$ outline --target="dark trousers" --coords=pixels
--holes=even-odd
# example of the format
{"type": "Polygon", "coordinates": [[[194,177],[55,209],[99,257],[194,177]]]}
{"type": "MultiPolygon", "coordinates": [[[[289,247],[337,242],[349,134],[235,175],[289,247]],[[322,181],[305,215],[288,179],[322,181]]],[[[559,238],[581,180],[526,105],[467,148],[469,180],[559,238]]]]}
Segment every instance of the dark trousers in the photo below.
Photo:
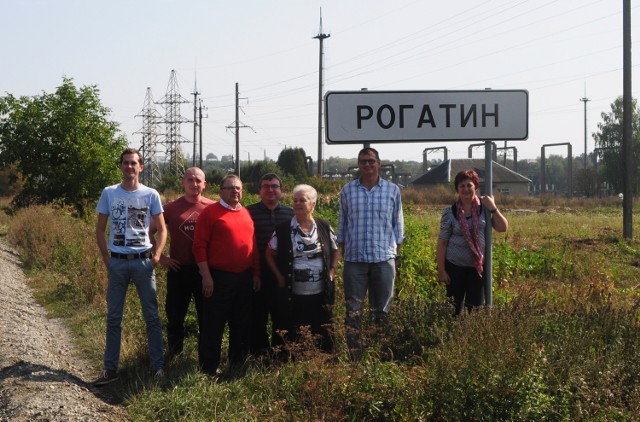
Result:
{"type": "Polygon", "coordinates": [[[448,261],[445,261],[445,268],[451,280],[446,289],[448,298],[452,301],[455,307],[455,314],[459,315],[465,305],[469,312],[475,307],[483,306],[484,288],[484,278],[480,276],[474,267],[464,267],[455,265],[448,261]]]}
{"type": "Polygon", "coordinates": [[[199,333],[202,329],[202,280],[197,266],[183,266],[177,271],[169,270],[167,273],[167,290],[165,306],[165,310],[167,317],[167,328],[168,350],[169,354],[174,355],[182,352],[184,343],[185,334],[184,323],[188,308],[193,297],[198,321],[198,327],[199,333]]]}
{"type": "Polygon", "coordinates": [[[289,320],[282,323],[287,329],[286,339],[291,342],[296,342],[302,340],[300,337],[300,328],[304,326],[309,326],[312,334],[316,337],[315,346],[321,350],[330,353],[334,351],[334,345],[331,326],[333,322],[332,314],[332,310],[330,306],[325,305],[325,292],[313,295],[291,295],[291,312],[289,320]]]}
{"type": "Polygon", "coordinates": [[[282,344],[276,331],[281,325],[277,308],[277,298],[278,288],[275,280],[263,278],[263,283],[261,289],[253,294],[251,318],[250,353],[255,355],[267,352],[273,346],[282,344]],[[269,317],[271,318],[271,343],[267,328],[269,317]]]}
{"type": "Polygon", "coordinates": [[[203,299],[203,312],[202,329],[199,339],[199,361],[201,369],[204,373],[214,375],[220,363],[222,342],[225,325],[229,323],[229,360],[231,364],[243,364],[248,353],[250,320],[253,286],[252,276],[250,272],[234,273],[210,269],[214,284],[214,291],[211,297],[203,299]]]}

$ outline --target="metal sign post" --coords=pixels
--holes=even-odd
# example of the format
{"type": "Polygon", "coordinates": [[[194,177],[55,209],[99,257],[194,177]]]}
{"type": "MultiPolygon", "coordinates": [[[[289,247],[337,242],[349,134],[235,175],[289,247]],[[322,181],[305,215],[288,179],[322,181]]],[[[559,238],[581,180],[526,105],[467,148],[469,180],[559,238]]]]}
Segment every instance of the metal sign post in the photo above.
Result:
{"type": "MultiPolygon", "coordinates": [[[[486,219],[485,234],[484,270],[483,270],[485,282],[484,290],[485,300],[485,305],[489,306],[492,305],[492,233],[491,214],[488,209],[484,209],[485,219],[486,219]]],[[[493,180],[492,169],[493,141],[485,141],[485,172],[484,195],[493,195],[492,186],[493,180]]]]}

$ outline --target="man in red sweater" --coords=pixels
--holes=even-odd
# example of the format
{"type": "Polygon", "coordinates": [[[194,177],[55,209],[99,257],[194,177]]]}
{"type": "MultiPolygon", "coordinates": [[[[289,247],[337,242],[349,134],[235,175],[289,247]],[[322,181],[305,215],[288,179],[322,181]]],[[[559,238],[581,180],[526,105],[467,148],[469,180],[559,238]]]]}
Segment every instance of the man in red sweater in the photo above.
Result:
{"type": "Polygon", "coordinates": [[[198,218],[193,243],[193,252],[202,277],[203,299],[203,313],[202,328],[199,340],[199,358],[200,368],[203,373],[214,376],[220,363],[222,341],[225,325],[229,322],[229,361],[232,366],[238,366],[243,364],[248,353],[252,291],[260,289],[260,277],[259,254],[255,238],[253,221],[249,213],[240,203],[242,196],[242,181],[235,175],[226,175],[220,183],[220,201],[205,208],[198,218]]]}

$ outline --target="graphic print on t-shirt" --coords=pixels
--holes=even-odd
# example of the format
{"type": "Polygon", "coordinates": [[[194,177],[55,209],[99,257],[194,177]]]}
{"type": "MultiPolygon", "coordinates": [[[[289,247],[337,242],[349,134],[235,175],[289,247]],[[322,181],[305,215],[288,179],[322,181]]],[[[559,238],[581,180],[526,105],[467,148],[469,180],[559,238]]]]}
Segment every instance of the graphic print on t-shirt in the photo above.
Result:
{"type": "Polygon", "coordinates": [[[179,225],[180,232],[182,233],[190,239],[190,241],[193,241],[193,234],[194,236],[196,222],[200,212],[194,211],[179,225]]]}
{"type": "Polygon", "coordinates": [[[114,233],[113,240],[113,246],[144,246],[146,241],[146,237],[147,215],[149,207],[144,198],[115,198],[111,206],[111,229],[114,233]]]}

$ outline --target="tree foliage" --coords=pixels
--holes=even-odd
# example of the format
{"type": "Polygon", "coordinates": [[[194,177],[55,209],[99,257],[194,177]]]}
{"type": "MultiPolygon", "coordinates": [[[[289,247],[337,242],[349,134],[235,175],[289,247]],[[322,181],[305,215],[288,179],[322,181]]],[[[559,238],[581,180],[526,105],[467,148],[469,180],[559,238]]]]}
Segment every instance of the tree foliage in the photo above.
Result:
{"type": "Polygon", "coordinates": [[[278,166],[287,174],[291,175],[296,180],[302,183],[309,177],[309,173],[307,165],[305,149],[299,148],[285,148],[280,152],[277,162],[278,166]]]}
{"type": "Polygon", "coordinates": [[[98,198],[103,187],[116,182],[119,178],[117,163],[119,156],[126,144],[126,139],[119,133],[117,123],[108,120],[109,109],[101,104],[97,87],[87,86],[77,89],[71,79],[63,78],[63,82],[53,94],[44,93],[30,97],[16,97],[10,94],[0,98],[0,162],[2,166],[14,165],[24,178],[24,187],[14,199],[13,205],[18,208],[38,203],[56,203],[73,206],[83,215],[87,202],[98,198]]]}
{"type": "MultiPolygon", "coordinates": [[[[610,184],[615,192],[622,192],[622,171],[623,167],[622,158],[623,122],[623,98],[619,96],[611,106],[611,111],[607,113],[601,113],[602,120],[598,125],[599,132],[593,134],[597,149],[600,148],[597,158],[599,158],[599,173],[597,176],[610,184]]],[[[637,102],[633,99],[632,106],[632,134],[633,174],[632,186],[634,186],[634,194],[638,194],[638,178],[640,168],[640,164],[637,159],[640,152],[640,112],[637,106],[637,102]]]]}
{"type": "Polygon", "coordinates": [[[260,161],[255,161],[245,166],[241,175],[245,192],[258,193],[262,176],[268,173],[276,173],[282,180],[284,177],[284,171],[273,161],[262,160],[260,161]]]}
{"type": "Polygon", "coordinates": [[[9,165],[0,170],[0,196],[12,196],[19,192],[22,188],[23,181],[21,176],[17,170],[14,165],[9,165]]]}

